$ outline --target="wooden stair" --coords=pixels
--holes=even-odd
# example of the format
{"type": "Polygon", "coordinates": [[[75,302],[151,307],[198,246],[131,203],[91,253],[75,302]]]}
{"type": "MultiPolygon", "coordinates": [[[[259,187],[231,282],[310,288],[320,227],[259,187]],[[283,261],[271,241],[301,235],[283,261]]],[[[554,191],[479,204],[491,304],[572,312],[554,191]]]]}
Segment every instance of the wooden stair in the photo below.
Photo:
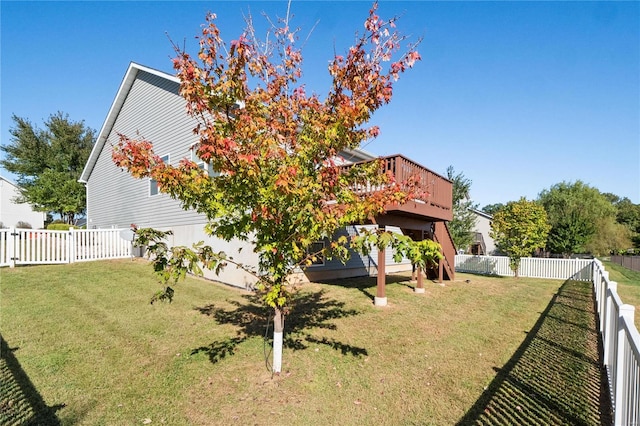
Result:
{"type": "Polygon", "coordinates": [[[435,228],[433,237],[435,241],[441,245],[443,256],[439,263],[438,274],[438,278],[441,282],[444,279],[451,280],[455,280],[455,259],[456,249],[452,238],[447,226],[446,222],[434,222],[435,228]]]}

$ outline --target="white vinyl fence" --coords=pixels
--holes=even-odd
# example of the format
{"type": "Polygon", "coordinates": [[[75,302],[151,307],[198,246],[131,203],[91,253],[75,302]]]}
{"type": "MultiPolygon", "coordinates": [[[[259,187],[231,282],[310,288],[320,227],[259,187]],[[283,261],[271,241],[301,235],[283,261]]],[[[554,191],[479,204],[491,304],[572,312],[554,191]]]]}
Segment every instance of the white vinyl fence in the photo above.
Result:
{"type": "Polygon", "coordinates": [[[131,241],[123,238],[123,233],[129,230],[115,229],[83,230],[71,229],[67,231],[39,230],[6,228],[0,230],[0,266],[9,266],[33,264],[60,264],[94,260],[116,259],[132,257],[132,246],[131,241]]]}
{"type": "MultiPolygon", "coordinates": [[[[589,281],[592,277],[592,266],[593,260],[589,259],[561,259],[539,258],[521,258],[521,262],[518,270],[519,276],[524,277],[551,279],[560,279],[564,280],[569,278],[582,281],[589,281]]],[[[514,275],[509,265],[509,258],[505,256],[489,256],[455,255],[455,268],[456,272],[461,272],[485,274],[489,275],[512,276],[514,275]]]]}
{"type": "Polygon", "coordinates": [[[599,325],[604,351],[604,363],[607,373],[612,404],[614,411],[614,425],[640,425],[640,336],[634,324],[634,316],[635,306],[624,304],[617,293],[617,283],[609,280],[608,274],[599,260],[594,260],[593,265],[593,283],[599,317],[599,325]]]}
{"type": "MultiPolygon", "coordinates": [[[[611,401],[614,412],[614,426],[640,425],[640,335],[634,324],[634,306],[623,303],[617,292],[617,283],[610,280],[600,260],[527,258],[522,258],[518,275],[525,277],[560,279],[572,279],[592,282],[597,306],[600,334],[603,346],[603,363],[607,373],[611,401]]],[[[455,260],[456,272],[465,272],[509,276],[513,276],[508,257],[496,256],[483,256],[457,255],[455,260]]]]}

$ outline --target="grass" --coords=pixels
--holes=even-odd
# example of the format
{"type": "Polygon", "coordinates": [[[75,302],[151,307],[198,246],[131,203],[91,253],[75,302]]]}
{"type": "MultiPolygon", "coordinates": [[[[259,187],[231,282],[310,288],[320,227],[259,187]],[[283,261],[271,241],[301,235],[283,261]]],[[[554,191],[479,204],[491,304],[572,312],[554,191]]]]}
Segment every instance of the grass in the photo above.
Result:
{"type": "Polygon", "coordinates": [[[634,320],[636,327],[640,329],[640,272],[634,271],[612,262],[608,261],[603,262],[605,268],[609,273],[609,279],[618,283],[618,293],[623,303],[629,304],[635,306],[636,310],[634,320]]]}
{"type": "Polygon", "coordinates": [[[159,288],[149,266],[140,261],[108,261],[0,270],[0,295],[2,346],[1,383],[16,383],[0,399],[0,424],[21,424],[16,418],[38,424],[240,424],[298,425],[317,424],[437,424],[601,424],[608,411],[600,407],[601,390],[589,283],[486,277],[462,274],[444,286],[428,282],[426,295],[414,295],[406,276],[390,276],[387,291],[389,307],[372,307],[376,278],[353,279],[332,284],[305,284],[286,323],[283,374],[274,377],[267,368],[269,346],[263,341],[268,314],[247,292],[192,278],[177,285],[174,303],[149,305],[149,297],[159,288]]]}

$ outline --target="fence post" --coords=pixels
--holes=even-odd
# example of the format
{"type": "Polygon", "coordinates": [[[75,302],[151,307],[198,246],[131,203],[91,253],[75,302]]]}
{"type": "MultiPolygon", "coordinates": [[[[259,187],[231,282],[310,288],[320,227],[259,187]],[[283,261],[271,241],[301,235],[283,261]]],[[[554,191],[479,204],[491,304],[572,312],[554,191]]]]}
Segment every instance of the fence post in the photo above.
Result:
{"type": "Polygon", "coordinates": [[[16,249],[15,251],[17,237],[16,233],[16,229],[14,227],[10,227],[9,232],[7,236],[7,259],[9,263],[10,268],[14,268],[16,264],[16,249]]]}
{"type": "Polygon", "coordinates": [[[635,306],[624,304],[620,307],[619,314],[619,323],[617,331],[618,335],[616,353],[616,366],[615,389],[615,400],[613,405],[614,413],[614,426],[622,426],[625,419],[623,417],[625,409],[624,403],[626,399],[626,393],[628,390],[625,386],[625,378],[629,373],[628,368],[625,364],[625,351],[627,344],[627,336],[625,332],[623,317],[632,325],[634,322],[634,316],[635,306]]]}
{"type": "Polygon", "coordinates": [[[610,330],[609,326],[613,320],[612,316],[614,312],[613,305],[613,300],[612,293],[617,291],[617,282],[609,282],[608,290],[605,287],[604,302],[602,305],[604,312],[599,312],[600,318],[602,341],[603,339],[603,349],[604,355],[603,364],[606,366],[610,366],[613,360],[609,360],[611,342],[613,337],[607,332],[610,330]]]}
{"type": "Polygon", "coordinates": [[[75,247],[74,232],[74,228],[70,227],[68,231],[67,238],[67,263],[74,263],[75,257],[75,247]]]}

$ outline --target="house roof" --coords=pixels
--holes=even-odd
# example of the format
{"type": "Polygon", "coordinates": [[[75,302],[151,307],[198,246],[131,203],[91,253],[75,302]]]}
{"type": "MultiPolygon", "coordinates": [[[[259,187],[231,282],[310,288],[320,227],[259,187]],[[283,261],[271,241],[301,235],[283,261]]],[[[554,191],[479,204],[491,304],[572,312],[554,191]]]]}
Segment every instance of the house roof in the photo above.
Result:
{"type": "Polygon", "coordinates": [[[16,183],[11,180],[0,175],[0,180],[4,181],[13,186],[17,188],[19,188],[19,187],[16,183]]]}
{"type": "Polygon", "coordinates": [[[493,220],[493,216],[483,211],[475,209],[469,209],[473,212],[479,216],[481,216],[489,220],[493,220]]]}
{"type": "MultiPolygon", "coordinates": [[[[139,72],[143,71],[159,77],[180,84],[179,78],[170,74],[132,62],[131,62],[124,76],[117,93],[99,133],[88,160],[78,181],[82,183],[87,183],[100,154],[105,144],[133,84],[136,79],[139,72]]],[[[358,148],[344,151],[354,157],[364,160],[374,160],[376,156],[364,150],[358,148]]]]}
{"type": "Polygon", "coordinates": [[[139,72],[144,71],[179,84],[179,79],[173,75],[157,70],[132,62],[131,61],[105,120],[99,133],[91,153],[83,171],[78,181],[82,183],[86,183],[104,146],[129,92],[139,72]]]}

